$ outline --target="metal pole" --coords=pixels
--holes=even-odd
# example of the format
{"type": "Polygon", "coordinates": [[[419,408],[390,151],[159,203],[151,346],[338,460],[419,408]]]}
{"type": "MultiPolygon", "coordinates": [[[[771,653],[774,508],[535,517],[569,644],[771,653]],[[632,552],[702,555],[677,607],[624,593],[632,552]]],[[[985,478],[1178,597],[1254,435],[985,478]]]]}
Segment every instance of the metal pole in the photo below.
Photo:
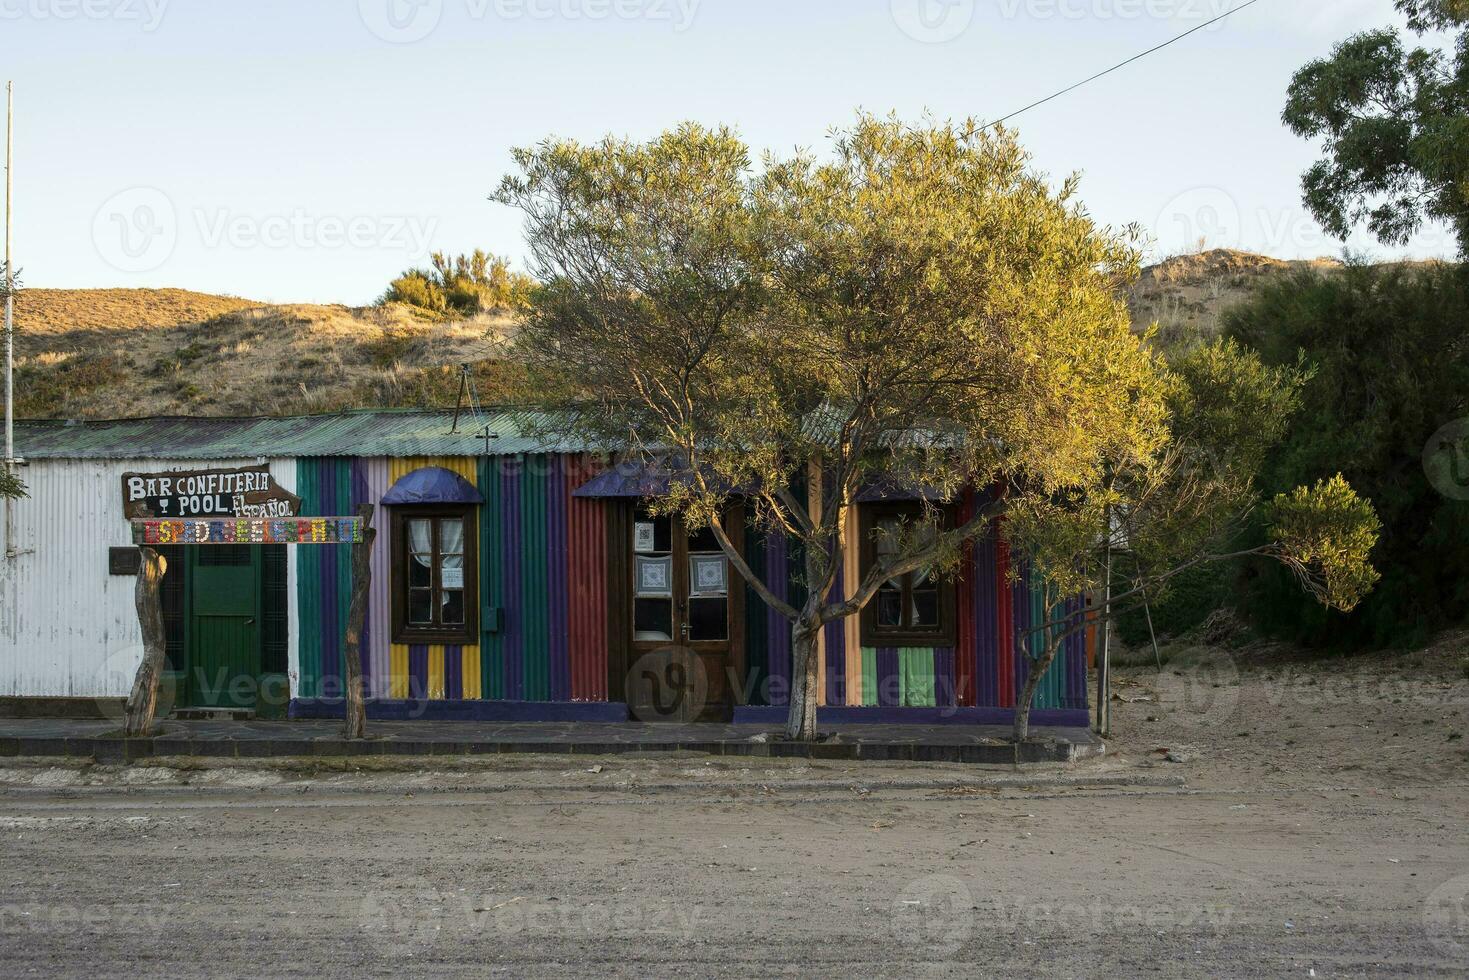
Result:
{"type": "Polygon", "coordinates": [[[1106,535],[1102,611],[1102,620],[1100,624],[1097,695],[1097,732],[1104,736],[1110,734],[1110,652],[1112,545],[1110,510],[1104,509],[1104,531],[1106,535]]]}
{"type": "MultiPolygon", "coordinates": [[[[13,82],[7,82],[6,93],[5,227],[4,240],[5,309],[4,318],[5,452],[4,465],[7,473],[11,473],[15,467],[13,404],[13,307],[14,275],[12,229],[13,221],[13,82]]],[[[7,558],[15,557],[16,549],[13,533],[13,501],[7,496],[5,502],[5,541],[7,558]]]]}
{"type": "Polygon", "coordinates": [[[1155,662],[1158,672],[1162,671],[1161,657],[1151,614],[1150,605],[1145,587],[1143,587],[1142,594],[1144,605],[1144,609],[1152,647],[1155,657],[1155,662]]]}

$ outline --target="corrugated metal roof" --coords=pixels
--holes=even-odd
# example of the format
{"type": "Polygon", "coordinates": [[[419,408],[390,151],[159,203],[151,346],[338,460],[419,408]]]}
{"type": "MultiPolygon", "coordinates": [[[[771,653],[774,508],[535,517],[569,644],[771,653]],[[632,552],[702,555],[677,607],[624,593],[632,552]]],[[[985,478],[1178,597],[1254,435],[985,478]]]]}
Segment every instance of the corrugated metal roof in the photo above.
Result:
{"type": "Polygon", "coordinates": [[[481,412],[478,421],[467,412],[461,414],[457,432],[452,432],[453,411],[366,410],[314,416],[235,418],[199,417],[158,417],[99,421],[17,420],[15,433],[18,454],[25,458],[107,459],[112,458],[206,459],[251,457],[352,456],[375,457],[512,455],[521,453],[595,451],[591,444],[541,439],[532,434],[545,417],[531,413],[503,411],[481,412]],[[482,438],[486,421],[497,437],[488,441],[482,438]]]}

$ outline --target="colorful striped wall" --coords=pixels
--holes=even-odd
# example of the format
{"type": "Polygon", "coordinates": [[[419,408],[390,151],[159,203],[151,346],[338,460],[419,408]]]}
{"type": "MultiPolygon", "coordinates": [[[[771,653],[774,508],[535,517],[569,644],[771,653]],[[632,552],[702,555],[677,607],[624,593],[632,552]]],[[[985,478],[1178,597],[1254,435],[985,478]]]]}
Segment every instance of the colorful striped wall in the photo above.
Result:
{"type": "MultiPolygon", "coordinates": [[[[477,516],[482,642],[471,645],[409,645],[390,642],[390,514],[379,506],[362,668],[370,698],[388,699],[477,700],[524,702],[607,701],[608,657],[607,501],[572,497],[572,492],[600,471],[599,459],[539,453],[528,456],[376,459],[302,458],[297,463],[297,488],[306,516],[350,515],[361,502],[377,504],[395,481],[418,468],[437,465],[458,473],[477,487],[485,501],[477,516]]],[[[826,626],[819,641],[820,704],[835,706],[1012,708],[1026,677],[1027,659],[1014,650],[1016,629],[1045,619],[1041,591],[1027,563],[1012,556],[1001,534],[990,533],[968,548],[958,572],[956,646],[933,648],[863,647],[857,616],[826,626]]],[[[350,550],[346,548],[293,548],[299,633],[297,698],[336,698],[342,694],[342,638],[350,592],[350,550]]],[[[752,703],[776,706],[789,704],[791,651],[790,624],[747,589],[744,628],[752,703]]],[[[750,528],[743,537],[748,560],[780,598],[798,605],[803,601],[799,550],[784,538],[750,528]]],[[[1080,634],[1068,640],[1039,687],[1035,708],[1085,709],[1087,640],[1080,634]]],[[[851,515],[846,559],[834,591],[840,595],[859,575],[855,509],[851,515]]],[[[1080,615],[1080,602],[1071,601],[1064,611],[1080,615]]],[[[964,502],[959,517],[966,520],[973,502],[964,502]]]]}
{"type": "MultiPolygon", "coordinates": [[[[1081,600],[1069,600],[1054,616],[1045,616],[1042,586],[1026,562],[1014,562],[1002,534],[992,531],[967,548],[958,572],[956,646],[918,649],[860,646],[858,616],[825,626],[818,649],[823,684],[817,696],[820,705],[891,707],[980,707],[1013,708],[1027,677],[1028,659],[1015,653],[1016,630],[1067,614],[1081,615],[1081,600]]],[[[791,664],[789,623],[766,607],[752,590],[747,589],[746,602],[751,669],[763,672],[754,690],[765,694],[758,704],[788,705],[791,664]]],[[[1086,637],[1080,633],[1068,639],[1037,688],[1034,709],[1086,709],[1086,637]]],[[[765,581],[790,590],[795,567],[787,558],[784,538],[746,533],[753,566],[764,570],[765,581]]],[[[844,595],[848,582],[858,579],[858,541],[854,511],[847,536],[844,566],[839,572],[833,596],[844,595]]],[[[967,520],[974,502],[965,500],[958,519],[967,520]]],[[[1041,651],[1041,637],[1032,636],[1033,652],[1041,651]]]]}
{"type": "Polygon", "coordinates": [[[484,634],[480,696],[489,699],[519,701],[599,701],[607,699],[607,658],[606,503],[573,497],[571,492],[597,474],[601,464],[591,457],[538,454],[525,456],[484,458],[478,461],[478,482],[486,501],[480,528],[480,587],[484,608],[500,610],[500,631],[484,634]]]}
{"type": "MultiPolygon", "coordinates": [[[[373,577],[363,649],[363,671],[369,697],[431,700],[598,701],[607,699],[606,533],[605,504],[571,497],[571,491],[597,473],[600,464],[590,457],[545,454],[521,457],[420,457],[385,459],[305,458],[298,461],[298,490],[306,515],[351,514],[361,502],[378,503],[394,482],[418,468],[433,466],[452,470],[475,485],[486,500],[478,515],[481,644],[392,644],[390,612],[391,559],[390,514],[379,506],[373,522],[379,531],[372,557],[373,577]]],[[[298,698],[330,698],[342,696],[342,640],[351,588],[349,549],[295,549],[299,625],[298,698]]]]}

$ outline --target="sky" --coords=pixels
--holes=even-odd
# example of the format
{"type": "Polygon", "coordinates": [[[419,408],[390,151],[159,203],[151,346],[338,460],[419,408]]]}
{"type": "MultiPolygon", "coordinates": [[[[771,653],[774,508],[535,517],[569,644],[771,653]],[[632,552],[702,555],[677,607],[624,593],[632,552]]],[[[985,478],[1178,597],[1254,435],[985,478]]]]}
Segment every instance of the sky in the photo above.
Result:
{"type": "MultiPolygon", "coordinates": [[[[608,133],[646,139],[685,120],[735,126],[755,152],[826,147],[830,128],[851,122],[858,109],[899,116],[992,120],[1198,25],[1239,0],[47,0],[0,0],[0,69],[16,84],[15,260],[25,287],[174,286],[271,302],[371,303],[395,275],[438,251],[489,250],[525,267],[520,216],[487,198],[513,164],[510,151],[553,135],[592,141],[608,133]]],[[[1355,31],[1396,21],[1390,0],[1261,0],[1254,6],[1013,121],[1036,166],[1056,179],[1080,172],[1080,196],[1097,222],[1117,226],[1137,221],[1152,234],[1151,258],[1205,246],[1242,248],[1284,258],[1340,255],[1344,244],[1326,236],[1300,205],[1299,176],[1319,155],[1278,121],[1293,71],[1355,31]]],[[[1454,242],[1442,228],[1428,228],[1404,249],[1384,248],[1363,234],[1346,244],[1374,258],[1451,256],[1454,242]]]]}

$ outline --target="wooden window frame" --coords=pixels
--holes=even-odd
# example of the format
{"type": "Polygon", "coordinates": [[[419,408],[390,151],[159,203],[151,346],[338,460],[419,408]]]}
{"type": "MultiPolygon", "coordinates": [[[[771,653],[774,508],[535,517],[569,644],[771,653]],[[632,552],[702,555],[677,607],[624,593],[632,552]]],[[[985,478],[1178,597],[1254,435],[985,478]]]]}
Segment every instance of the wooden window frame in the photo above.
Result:
{"type": "MultiPolygon", "coordinates": [[[[474,645],[479,642],[478,547],[477,508],[473,505],[434,504],[430,505],[390,505],[392,538],[390,547],[392,635],[394,643],[411,644],[474,645]],[[408,521],[422,518],[463,519],[465,528],[464,563],[464,584],[465,624],[460,628],[424,627],[410,624],[407,620],[407,562],[412,559],[408,541],[408,521]]],[[[438,560],[433,565],[433,575],[438,576],[438,560]]],[[[436,578],[433,587],[436,594],[441,588],[436,578]]]]}
{"type": "MultiPolygon", "coordinates": [[[[877,623],[877,594],[860,611],[860,640],[863,647],[903,648],[952,647],[957,643],[957,616],[956,583],[952,578],[941,577],[937,580],[939,623],[937,627],[921,629],[882,626],[877,623]]],[[[858,508],[860,543],[860,576],[863,580],[876,561],[876,547],[872,532],[880,519],[892,516],[914,518],[921,516],[923,508],[919,503],[888,503],[860,504],[858,508]]],[[[953,515],[948,508],[940,508],[941,528],[950,528],[953,515]]]]}

